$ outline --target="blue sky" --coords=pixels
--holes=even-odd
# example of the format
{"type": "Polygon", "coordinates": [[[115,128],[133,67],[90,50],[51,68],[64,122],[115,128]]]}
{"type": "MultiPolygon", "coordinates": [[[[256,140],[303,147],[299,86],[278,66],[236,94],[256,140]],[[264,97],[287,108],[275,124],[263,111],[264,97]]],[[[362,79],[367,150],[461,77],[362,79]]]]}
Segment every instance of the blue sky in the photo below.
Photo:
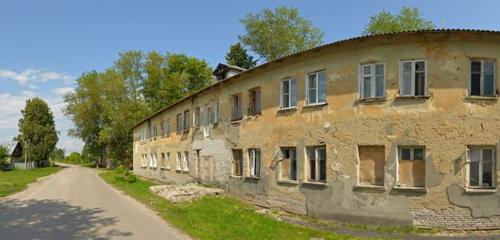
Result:
{"type": "Polygon", "coordinates": [[[500,30],[499,1],[367,1],[235,1],[148,1],[88,0],[84,1],[28,0],[1,0],[0,8],[0,143],[5,143],[17,134],[17,123],[20,109],[24,108],[24,102],[27,98],[38,96],[47,100],[55,113],[57,129],[61,132],[59,147],[65,148],[68,152],[81,150],[82,144],[79,140],[67,137],[67,130],[73,126],[63,115],[60,110],[63,106],[62,95],[75,87],[75,79],[85,71],[102,70],[110,66],[119,52],[129,50],[153,50],[183,53],[206,60],[213,66],[224,61],[224,56],[229,46],[237,41],[238,35],[242,34],[244,29],[239,20],[247,14],[256,12],[264,8],[273,8],[277,6],[293,6],[298,8],[303,16],[325,32],[324,39],[325,43],[358,36],[371,16],[383,10],[387,10],[396,13],[403,6],[414,6],[419,8],[423,17],[434,21],[439,28],[466,28],[500,30]]]}

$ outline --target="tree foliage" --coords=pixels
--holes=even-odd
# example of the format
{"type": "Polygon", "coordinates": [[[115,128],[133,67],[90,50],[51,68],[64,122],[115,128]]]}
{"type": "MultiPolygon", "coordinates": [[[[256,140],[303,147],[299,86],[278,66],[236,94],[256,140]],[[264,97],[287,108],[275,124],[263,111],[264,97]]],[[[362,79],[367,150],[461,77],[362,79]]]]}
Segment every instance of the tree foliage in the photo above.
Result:
{"type": "Polygon", "coordinates": [[[247,54],[247,50],[246,49],[242,47],[241,43],[238,42],[238,43],[231,45],[229,50],[225,57],[227,63],[233,65],[248,69],[255,67],[257,61],[253,60],[253,57],[247,54]]]}
{"type": "Polygon", "coordinates": [[[47,160],[52,153],[58,140],[58,135],[55,126],[53,114],[46,102],[39,98],[34,98],[26,101],[26,107],[21,111],[22,115],[19,121],[19,128],[24,145],[24,151],[30,161],[36,161],[47,160]]]}
{"type": "Polygon", "coordinates": [[[9,151],[8,147],[4,145],[0,145],[0,164],[5,160],[9,153],[9,151]]]}
{"type": "Polygon", "coordinates": [[[314,27],[312,23],[302,17],[296,8],[279,7],[273,10],[269,9],[265,9],[258,13],[254,14],[249,14],[244,18],[239,21],[245,26],[246,34],[239,36],[241,43],[266,60],[269,61],[304,50],[319,46],[322,43],[323,33],[320,29],[314,27]]]}
{"type": "Polygon", "coordinates": [[[74,123],[75,127],[70,131],[70,135],[81,139],[85,144],[82,154],[84,159],[96,161],[102,165],[106,159],[123,161],[128,166],[132,157],[132,135],[131,126],[149,114],[178,100],[186,95],[206,86],[212,82],[211,69],[205,61],[179,54],[172,54],[168,53],[164,55],[154,52],[145,53],[138,51],[128,51],[120,54],[118,59],[111,68],[101,72],[94,71],[83,74],[77,81],[77,85],[74,92],[65,95],[66,108],[64,109],[65,113],[74,123]]]}
{"type": "Polygon", "coordinates": [[[65,161],[63,162],[70,163],[78,164],[82,163],[82,158],[80,154],[81,153],[76,152],[73,152],[63,160],[65,161]]]}
{"type": "Polygon", "coordinates": [[[371,17],[370,21],[363,31],[363,35],[384,34],[382,33],[400,32],[404,31],[421,30],[434,29],[435,27],[434,23],[430,20],[426,20],[422,18],[419,11],[416,7],[412,8],[404,6],[406,7],[402,7],[398,15],[394,15],[387,11],[383,11],[378,14],[371,17]]]}
{"type": "Polygon", "coordinates": [[[57,162],[61,162],[64,161],[65,157],[65,151],[66,150],[62,149],[56,147],[53,152],[52,155],[52,160],[57,162]]]}

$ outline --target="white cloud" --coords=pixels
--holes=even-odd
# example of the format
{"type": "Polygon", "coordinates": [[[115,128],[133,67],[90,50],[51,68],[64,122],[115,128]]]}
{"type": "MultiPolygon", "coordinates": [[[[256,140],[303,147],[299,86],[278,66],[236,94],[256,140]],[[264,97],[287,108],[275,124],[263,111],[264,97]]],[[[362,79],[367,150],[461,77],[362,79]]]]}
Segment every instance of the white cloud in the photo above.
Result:
{"type": "Polygon", "coordinates": [[[70,87],[60,87],[62,88],[57,88],[52,90],[52,92],[58,96],[64,96],[66,94],[74,91],[74,89],[70,87]]]}
{"type": "Polygon", "coordinates": [[[13,80],[17,82],[21,85],[26,86],[32,89],[36,87],[36,83],[43,83],[49,81],[61,81],[66,84],[70,84],[73,79],[70,75],[62,73],[40,69],[35,68],[31,68],[20,72],[15,71],[6,69],[0,69],[0,79],[4,79],[13,80]]]}
{"type": "Polygon", "coordinates": [[[28,98],[32,98],[36,96],[36,93],[33,91],[25,90],[21,92],[21,95],[28,98]]]}

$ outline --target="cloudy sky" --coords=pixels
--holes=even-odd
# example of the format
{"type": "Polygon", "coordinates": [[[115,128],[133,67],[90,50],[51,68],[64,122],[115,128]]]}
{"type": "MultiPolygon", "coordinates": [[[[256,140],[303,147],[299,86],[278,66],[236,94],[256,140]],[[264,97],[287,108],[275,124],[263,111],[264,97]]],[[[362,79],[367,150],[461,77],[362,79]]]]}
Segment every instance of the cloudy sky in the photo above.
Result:
{"type": "Polygon", "coordinates": [[[481,1],[480,4],[462,0],[388,1],[355,0],[349,1],[245,1],[241,0],[199,1],[186,0],[180,1],[143,0],[139,1],[101,0],[70,1],[66,0],[0,0],[0,143],[5,143],[18,134],[17,123],[26,100],[35,96],[41,97],[49,103],[56,118],[56,126],[60,134],[59,147],[65,148],[67,152],[80,151],[83,144],[78,140],[67,136],[67,131],[73,124],[60,112],[64,105],[61,97],[75,87],[75,79],[84,72],[94,70],[100,71],[110,66],[120,52],[128,50],[153,50],[183,53],[207,60],[213,66],[222,61],[229,46],[237,41],[238,35],[245,32],[239,20],[247,14],[256,12],[264,8],[273,8],[280,5],[297,7],[303,16],[325,32],[324,42],[330,42],[352,37],[358,36],[369,21],[369,17],[383,10],[387,10],[396,13],[403,5],[419,7],[423,17],[434,21],[439,28],[466,28],[500,30],[500,1],[481,1]]]}

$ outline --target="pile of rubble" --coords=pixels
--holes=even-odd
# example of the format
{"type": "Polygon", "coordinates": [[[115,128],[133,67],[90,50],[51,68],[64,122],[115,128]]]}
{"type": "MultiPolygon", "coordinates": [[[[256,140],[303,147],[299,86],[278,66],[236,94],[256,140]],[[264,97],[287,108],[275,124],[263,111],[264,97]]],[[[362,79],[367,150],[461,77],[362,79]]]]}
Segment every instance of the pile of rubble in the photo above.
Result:
{"type": "Polygon", "coordinates": [[[190,183],[185,185],[166,185],[150,186],[149,191],[167,199],[168,200],[174,203],[190,201],[203,197],[203,196],[218,195],[222,194],[224,191],[223,189],[211,188],[204,187],[200,185],[194,183],[190,183]]]}

